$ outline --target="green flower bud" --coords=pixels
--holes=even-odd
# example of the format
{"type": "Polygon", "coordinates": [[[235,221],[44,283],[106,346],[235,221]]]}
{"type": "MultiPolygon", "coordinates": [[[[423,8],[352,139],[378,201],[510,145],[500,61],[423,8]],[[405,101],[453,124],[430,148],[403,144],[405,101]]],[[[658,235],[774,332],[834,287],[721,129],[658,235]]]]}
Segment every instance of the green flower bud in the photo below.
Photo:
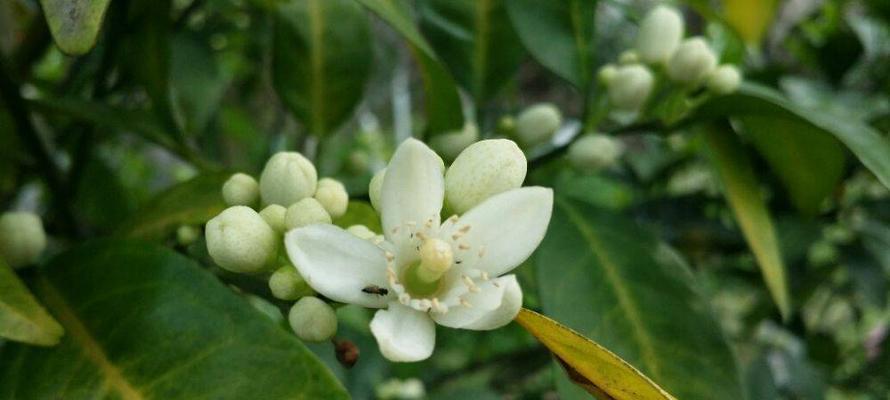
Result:
{"type": "Polygon", "coordinates": [[[200,231],[195,227],[188,225],[181,225],[176,232],[176,236],[178,244],[182,246],[188,246],[194,243],[198,239],[200,235],[200,231]]]}
{"type": "Polygon", "coordinates": [[[445,195],[449,205],[455,213],[462,214],[491,196],[512,189],[520,187],[524,180],[527,170],[527,162],[524,154],[514,141],[503,139],[491,139],[477,142],[465,149],[455,160],[445,174],[445,195]]]}
{"type": "Polygon", "coordinates": [[[225,210],[219,215],[208,221],[205,230],[205,235],[208,251],[212,259],[222,268],[233,272],[244,273],[253,273],[263,271],[277,255],[279,237],[257,212],[247,206],[234,206],[225,210]]]}
{"type": "Polygon", "coordinates": [[[617,73],[617,69],[615,65],[611,64],[605,64],[600,68],[598,72],[597,77],[600,83],[608,86],[610,82],[614,79],[617,73]]]}
{"type": "Polygon", "coordinates": [[[654,78],[649,69],[642,65],[637,64],[617,67],[613,77],[609,82],[607,89],[611,104],[617,109],[627,111],[636,111],[643,107],[651,92],[654,84],[654,78]]]}
{"type": "Polygon", "coordinates": [[[304,296],[308,296],[315,293],[308,285],[304,279],[300,276],[295,267],[289,265],[285,265],[274,272],[269,279],[269,287],[274,297],[283,300],[296,300],[304,296]]]}
{"type": "Polygon", "coordinates": [[[280,234],[285,232],[286,228],[285,219],[286,221],[286,208],[277,204],[271,204],[259,212],[259,214],[274,231],[280,234]]]}
{"type": "Polygon", "coordinates": [[[278,204],[284,206],[288,206],[300,200],[311,196],[315,193],[317,184],[317,173],[313,164],[298,152],[279,152],[270,158],[263,170],[260,179],[260,193],[265,204],[278,204]]]}
{"type": "Polygon", "coordinates": [[[509,115],[505,115],[500,118],[498,122],[496,130],[498,134],[505,136],[514,136],[516,128],[516,121],[514,117],[509,115]]]}
{"type": "Polygon", "coordinates": [[[293,305],[289,312],[288,319],[291,327],[301,340],[312,342],[320,342],[328,340],[336,334],[337,328],[337,317],[332,307],[323,301],[315,297],[308,296],[302,298],[293,305]]]}
{"type": "Polygon", "coordinates": [[[732,65],[721,65],[711,72],[708,78],[707,85],[708,89],[717,94],[722,95],[729,94],[735,91],[740,85],[742,79],[738,68],[732,65]]]}
{"type": "Polygon", "coordinates": [[[684,22],[680,13],[673,8],[666,6],[657,6],[648,13],[641,23],[636,40],[636,50],[641,60],[647,63],[663,63],[667,61],[678,47],[683,37],[684,31],[684,22]]]}
{"type": "Polygon", "coordinates": [[[297,228],[313,224],[322,223],[332,223],[331,217],[319,201],[310,197],[299,201],[287,208],[285,219],[285,226],[287,230],[291,230],[297,228]]]}
{"type": "Polygon", "coordinates": [[[569,147],[568,154],[569,161],[578,168],[588,170],[596,170],[608,167],[613,166],[623,153],[624,147],[621,142],[602,134],[588,134],[578,139],[569,147]]]}
{"type": "Polygon", "coordinates": [[[518,139],[526,146],[532,146],[549,141],[562,124],[562,116],[560,111],[551,103],[540,103],[527,108],[516,118],[516,134],[518,139]]]}
{"type": "Polygon", "coordinates": [[[259,198],[259,187],[257,181],[249,175],[242,173],[236,173],[229,178],[224,184],[222,188],[222,196],[227,206],[243,205],[244,206],[251,206],[256,204],[259,198]]]}
{"type": "Polygon", "coordinates": [[[349,226],[346,230],[350,233],[362,239],[369,240],[376,238],[377,234],[364,225],[355,225],[349,226]]]}
{"type": "Polygon", "coordinates": [[[468,121],[461,130],[449,132],[434,136],[430,141],[430,147],[445,158],[449,160],[453,160],[458,156],[460,152],[479,139],[479,133],[476,124],[468,121]]]}
{"type": "Polygon", "coordinates": [[[667,67],[667,74],[672,80],[689,85],[694,85],[699,83],[707,77],[713,71],[717,64],[717,58],[706,42],[702,37],[694,37],[685,40],[681,43],[668,62],[667,67]]]}
{"type": "Polygon", "coordinates": [[[0,255],[7,264],[14,268],[20,268],[35,263],[46,247],[47,238],[40,217],[32,213],[26,212],[8,212],[0,216],[0,255]]]}
{"type": "Polygon", "coordinates": [[[332,218],[339,218],[345,214],[348,206],[349,197],[345,187],[341,182],[331,178],[324,178],[318,181],[318,187],[314,197],[323,207],[332,218]]]}
{"type": "Polygon", "coordinates": [[[637,52],[629,49],[622,52],[619,56],[618,60],[619,64],[624,65],[634,64],[639,63],[640,60],[637,52]]]}
{"type": "Polygon", "coordinates": [[[384,168],[377,172],[372,178],[369,184],[369,197],[372,205],[375,210],[380,211],[380,199],[383,182],[385,175],[386,169],[384,168]]]}

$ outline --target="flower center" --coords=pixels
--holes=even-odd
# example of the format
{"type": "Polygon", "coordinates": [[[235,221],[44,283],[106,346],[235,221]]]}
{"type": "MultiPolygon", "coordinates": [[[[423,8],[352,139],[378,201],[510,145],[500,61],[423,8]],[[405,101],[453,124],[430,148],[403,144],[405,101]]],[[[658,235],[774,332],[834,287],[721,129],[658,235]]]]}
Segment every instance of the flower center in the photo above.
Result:
{"type": "Polygon", "coordinates": [[[417,277],[421,280],[427,282],[434,282],[440,279],[442,275],[450,269],[454,260],[453,253],[450,245],[441,239],[434,238],[430,238],[422,242],[420,249],[420,263],[417,269],[417,277]]]}

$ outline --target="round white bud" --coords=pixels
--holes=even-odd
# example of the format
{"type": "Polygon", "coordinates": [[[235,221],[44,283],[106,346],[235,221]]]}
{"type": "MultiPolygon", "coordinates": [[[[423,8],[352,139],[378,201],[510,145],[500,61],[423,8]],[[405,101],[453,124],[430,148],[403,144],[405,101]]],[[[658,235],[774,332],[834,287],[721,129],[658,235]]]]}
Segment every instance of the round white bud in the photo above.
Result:
{"type": "Polygon", "coordinates": [[[269,283],[269,287],[274,297],[283,300],[296,300],[304,296],[313,294],[313,292],[306,282],[298,273],[295,267],[289,265],[285,265],[277,270],[270,276],[269,283]]]}
{"type": "Polygon", "coordinates": [[[287,209],[281,205],[275,204],[269,205],[259,212],[259,214],[274,231],[280,234],[285,232],[286,228],[285,222],[287,209]]]}
{"type": "Polygon", "coordinates": [[[312,342],[321,342],[329,339],[335,335],[337,330],[337,317],[332,307],[325,302],[315,297],[308,296],[302,298],[293,305],[289,311],[288,320],[292,329],[301,340],[312,342]]]}
{"type": "Polygon", "coordinates": [[[375,210],[380,211],[380,202],[382,187],[386,171],[385,167],[379,171],[374,175],[370,181],[369,186],[369,196],[371,204],[375,210]]]}
{"type": "Polygon", "coordinates": [[[619,55],[618,60],[619,64],[623,65],[634,64],[639,63],[640,59],[638,53],[633,50],[629,49],[624,51],[619,55]]]}
{"type": "Polygon", "coordinates": [[[617,67],[613,64],[604,64],[599,70],[597,76],[600,83],[604,85],[608,85],[615,77],[617,73],[617,67]]]}
{"type": "Polygon", "coordinates": [[[694,37],[685,40],[681,43],[668,62],[667,67],[667,74],[673,80],[682,83],[692,85],[700,83],[705,78],[713,71],[717,64],[717,58],[703,37],[694,37]]]}
{"type": "Polygon", "coordinates": [[[28,212],[8,212],[0,216],[0,255],[7,264],[13,268],[20,268],[35,263],[46,247],[47,240],[42,221],[38,215],[28,212]]]}
{"type": "Polygon", "coordinates": [[[717,94],[722,95],[729,94],[738,89],[742,79],[741,74],[735,66],[726,64],[719,66],[709,75],[707,83],[708,89],[717,94]]]}
{"type": "Polygon", "coordinates": [[[319,201],[310,197],[299,201],[287,208],[285,219],[285,226],[287,230],[293,229],[313,224],[322,223],[332,223],[331,217],[319,201]]]}
{"type": "Polygon", "coordinates": [[[682,16],[676,9],[666,6],[657,6],[645,16],[639,28],[636,40],[636,51],[642,61],[648,63],[663,63],[667,61],[678,47],[683,37],[684,31],[684,22],[682,16]]]}
{"type": "Polygon", "coordinates": [[[613,78],[609,81],[607,89],[610,101],[613,106],[618,109],[628,111],[636,111],[643,107],[651,92],[654,84],[654,79],[653,75],[649,69],[642,65],[637,64],[617,67],[613,78]]]}
{"type": "Polygon", "coordinates": [[[341,182],[331,178],[322,178],[319,182],[314,198],[320,203],[332,218],[338,218],[342,216],[346,213],[348,207],[349,197],[345,187],[341,182]]]}
{"type": "Polygon", "coordinates": [[[315,167],[307,158],[296,152],[279,152],[270,158],[263,169],[260,179],[260,193],[265,204],[278,204],[286,207],[300,200],[311,196],[315,193],[317,184],[317,173],[315,167]]]}
{"type": "Polygon", "coordinates": [[[576,140],[569,148],[568,153],[568,158],[571,163],[578,168],[588,170],[596,170],[608,167],[614,165],[623,153],[624,147],[622,143],[612,138],[602,134],[588,134],[576,140]]]}
{"type": "Polygon", "coordinates": [[[205,235],[208,251],[212,259],[222,268],[233,272],[244,273],[253,273],[263,271],[277,257],[278,243],[278,237],[273,230],[255,210],[245,206],[234,206],[228,208],[208,222],[205,229],[205,235]]]}
{"type": "Polygon", "coordinates": [[[467,122],[461,130],[453,131],[434,136],[430,141],[430,147],[434,149],[440,155],[449,160],[453,160],[458,156],[460,152],[473,143],[478,140],[479,136],[478,128],[475,123],[467,122]]]}
{"type": "Polygon", "coordinates": [[[196,227],[188,225],[182,225],[177,228],[176,235],[177,241],[179,245],[184,246],[188,246],[194,243],[198,239],[200,235],[200,231],[196,227]]]}
{"type": "Polygon", "coordinates": [[[222,186],[222,196],[227,206],[233,206],[237,205],[252,206],[256,204],[259,198],[259,186],[257,182],[252,176],[242,173],[236,173],[229,178],[222,186]]]}
{"type": "Polygon", "coordinates": [[[361,239],[370,240],[376,238],[377,234],[364,225],[356,224],[358,225],[354,225],[347,227],[346,231],[361,239]]]}
{"type": "Polygon", "coordinates": [[[524,154],[514,141],[506,139],[490,139],[477,142],[465,149],[455,160],[445,174],[445,191],[446,199],[453,212],[462,214],[493,195],[522,186],[527,170],[527,162],[524,154]]]}
{"type": "Polygon", "coordinates": [[[562,124],[562,116],[560,111],[552,103],[541,103],[528,107],[516,117],[516,136],[525,146],[532,146],[549,141],[562,124]]]}

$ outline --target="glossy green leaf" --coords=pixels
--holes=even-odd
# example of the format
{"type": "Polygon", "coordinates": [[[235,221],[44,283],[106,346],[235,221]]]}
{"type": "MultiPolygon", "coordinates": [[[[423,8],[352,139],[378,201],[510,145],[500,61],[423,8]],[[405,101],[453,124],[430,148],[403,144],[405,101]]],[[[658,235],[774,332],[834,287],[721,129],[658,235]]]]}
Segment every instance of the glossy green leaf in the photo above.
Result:
{"type": "Polygon", "coordinates": [[[292,335],[261,314],[193,261],[166,248],[137,242],[109,241],[85,245],[58,256],[34,278],[35,293],[67,330],[60,346],[47,350],[18,345],[8,345],[0,349],[0,398],[35,399],[190,399],[203,398],[226,399],[345,399],[349,396],[328,370],[292,335]]]}
{"type": "Polygon", "coordinates": [[[627,362],[604,347],[573,330],[545,316],[523,308],[516,318],[517,322],[546,346],[558,359],[574,382],[589,392],[607,399],[625,400],[675,400],[671,395],[627,362]]]}
{"type": "Polygon", "coordinates": [[[890,187],[890,139],[873,128],[853,119],[838,118],[831,113],[826,113],[796,105],[774,90],[757,84],[746,83],[733,95],[716,97],[702,106],[691,120],[698,121],[726,117],[758,116],[796,120],[812,128],[832,135],[843,143],[886,186],[890,187]]]}
{"type": "Polygon", "coordinates": [[[461,102],[455,81],[442,64],[431,46],[420,33],[410,17],[410,3],[404,0],[356,0],[387,23],[407,40],[417,60],[424,87],[425,96],[424,100],[427,119],[427,131],[432,134],[442,133],[462,128],[464,120],[461,102]]]}
{"type": "Polygon", "coordinates": [[[157,240],[165,238],[181,225],[202,225],[225,209],[225,205],[221,193],[221,187],[230,174],[213,174],[201,175],[190,180],[179,184],[159,194],[131,218],[121,223],[118,229],[119,233],[129,237],[157,240]]]}
{"type": "MultiPolygon", "coordinates": [[[[697,280],[672,249],[626,218],[578,201],[557,197],[549,230],[535,257],[541,303],[546,314],[612,351],[679,399],[744,399],[734,358],[706,301],[699,293],[697,280]]],[[[559,386],[563,398],[575,398],[567,386],[559,386]]]]}
{"type": "Polygon", "coordinates": [[[782,258],[778,239],[772,218],[762,197],[759,185],[750,162],[745,155],[744,147],[734,132],[727,127],[712,126],[704,132],[714,164],[723,184],[727,201],[737,220],[744,236],[756,259],[770,293],[784,319],[789,318],[791,311],[791,306],[785,266],[782,258]]]}
{"type": "Polygon", "coordinates": [[[52,35],[59,48],[64,52],[71,55],[79,55],[88,52],[94,45],[110,0],[41,0],[40,3],[43,10],[52,35]]]}
{"type": "Polygon", "coordinates": [[[590,83],[593,72],[594,19],[597,0],[508,0],[506,4],[511,19],[517,33],[527,50],[543,65],[585,92],[590,83]]]}
{"type": "Polygon", "coordinates": [[[349,117],[362,97],[373,59],[370,30],[367,16],[360,6],[352,0],[310,0],[300,1],[290,0],[280,4],[275,13],[272,72],[275,88],[284,103],[305,126],[309,133],[320,136],[330,134],[349,117]]]}
{"type": "Polygon", "coordinates": [[[514,75],[518,68],[524,53],[523,48],[510,23],[503,0],[426,0],[418,2],[421,30],[429,40],[438,55],[442,58],[461,85],[469,91],[477,102],[483,102],[492,98],[514,75]]]}
{"type": "Polygon", "coordinates": [[[56,345],[64,333],[63,329],[46,311],[38,302],[10,266],[0,259],[0,338],[23,342],[36,345],[47,346],[56,345]]]}

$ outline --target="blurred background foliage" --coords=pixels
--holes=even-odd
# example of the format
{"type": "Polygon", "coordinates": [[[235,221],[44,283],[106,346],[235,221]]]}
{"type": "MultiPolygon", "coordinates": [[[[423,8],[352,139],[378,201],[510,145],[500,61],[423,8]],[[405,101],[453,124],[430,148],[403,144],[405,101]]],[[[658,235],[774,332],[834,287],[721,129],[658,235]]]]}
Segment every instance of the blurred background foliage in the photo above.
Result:
{"type": "MultiPolygon", "coordinates": [[[[883,0],[691,0],[681,3],[689,32],[707,36],[723,62],[742,64],[746,81],[772,87],[778,92],[711,101],[693,115],[656,117],[638,124],[590,123],[599,90],[594,71],[631,45],[637,23],[653,1],[418,0],[414,2],[374,0],[168,0],[60,1],[6,0],[0,3],[0,43],[3,97],[0,106],[0,200],[4,209],[31,208],[42,214],[56,253],[86,238],[128,234],[173,245],[172,232],[182,224],[200,225],[223,208],[218,189],[230,170],[257,174],[271,153],[297,149],[315,160],[320,175],[341,179],[356,200],[344,225],[367,219],[367,186],[372,173],[384,166],[395,144],[410,136],[429,138],[475,120],[484,136],[496,135],[499,120],[542,100],[557,104],[569,121],[553,143],[529,150],[529,182],[554,187],[560,198],[548,238],[536,254],[518,270],[528,308],[541,310],[615,351],[680,398],[819,399],[886,399],[890,392],[890,354],[887,337],[890,320],[890,203],[887,134],[890,124],[890,4],[883,0]],[[565,144],[580,129],[602,129],[620,139],[628,150],[617,166],[594,173],[572,169],[562,157],[565,144]],[[774,235],[778,244],[776,268],[784,273],[771,296],[748,244],[774,235]],[[775,227],[748,229],[732,208],[762,198],[766,206],[758,215],[775,227]],[[74,3],[94,28],[71,31],[65,13],[74,3]],[[773,300],[787,285],[785,317],[773,300]],[[704,129],[694,121],[718,118],[721,122],[704,129]],[[864,136],[882,145],[857,144],[864,136]]],[[[382,359],[368,330],[368,312],[342,306],[340,335],[361,347],[361,361],[349,371],[337,363],[330,344],[308,346],[332,369],[354,399],[387,397],[384,381],[419,377],[429,398],[582,398],[588,395],[571,385],[546,350],[515,324],[491,333],[441,329],[435,356],[419,364],[393,364],[382,359]]],[[[211,266],[202,242],[178,250],[211,266]]],[[[244,295],[251,303],[270,311],[263,299],[244,295]]]]}

